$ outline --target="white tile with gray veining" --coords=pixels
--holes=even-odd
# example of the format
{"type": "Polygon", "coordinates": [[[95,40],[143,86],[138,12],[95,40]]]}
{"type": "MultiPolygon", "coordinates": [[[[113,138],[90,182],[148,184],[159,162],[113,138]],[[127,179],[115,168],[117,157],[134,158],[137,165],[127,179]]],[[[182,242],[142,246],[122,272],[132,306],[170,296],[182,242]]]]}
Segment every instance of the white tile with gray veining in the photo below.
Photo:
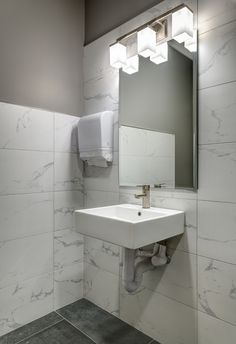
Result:
{"type": "Polygon", "coordinates": [[[82,191],[59,191],[54,193],[54,216],[55,230],[69,229],[75,227],[75,217],[74,212],[76,209],[80,209],[84,207],[84,195],[82,191]]]}
{"type": "Polygon", "coordinates": [[[0,242],[0,290],[6,287],[23,281],[35,277],[35,276],[45,274],[51,272],[53,268],[53,250],[52,241],[53,233],[46,233],[38,235],[9,241],[5,241],[0,242]]]}
{"type": "Polygon", "coordinates": [[[198,28],[200,33],[202,33],[235,20],[236,16],[236,0],[198,0],[198,28]]]}
{"type": "Polygon", "coordinates": [[[200,146],[199,151],[199,185],[198,196],[199,200],[209,200],[227,202],[236,202],[236,177],[235,179],[236,171],[236,143],[232,143],[230,144],[218,144],[206,145],[200,146]]]}
{"type": "Polygon", "coordinates": [[[113,68],[109,70],[101,75],[84,83],[84,101],[85,111],[86,115],[98,112],[109,110],[117,111],[119,106],[119,71],[113,68]]]}
{"type": "Polygon", "coordinates": [[[113,68],[110,66],[109,49],[109,44],[112,44],[116,40],[119,33],[119,29],[112,30],[114,31],[109,32],[96,40],[90,44],[84,47],[84,58],[83,62],[84,68],[84,83],[90,80],[100,76],[107,72],[112,71],[113,68]]]}
{"type": "Polygon", "coordinates": [[[236,71],[235,67],[236,51],[236,19],[234,22],[227,24],[216,29],[205,33],[201,35],[200,39],[199,50],[199,87],[200,89],[236,80],[236,71]]]}
{"type": "Polygon", "coordinates": [[[198,206],[198,254],[207,257],[234,264],[236,264],[236,204],[229,203],[215,202],[199,201],[198,206]]]}
{"type": "Polygon", "coordinates": [[[119,311],[119,276],[104,270],[98,268],[91,264],[85,263],[84,268],[84,297],[109,312],[113,314],[118,315],[119,311]]]}
{"type": "Polygon", "coordinates": [[[105,270],[118,276],[119,274],[120,247],[107,242],[88,237],[85,237],[84,254],[85,252],[85,261],[90,264],[100,269],[105,270]]]}
{"type": "Polygon", "coordinates": [[[197,344],[196,333],[197,329],[196,316],[196,310],[183,304],[147,289],[148,288],[143,288],[134,294],[128,294],[122,287],[120,299],[120,315],[121,319],[145,333],[155,339],[159,342],[165,344],[197,344]]]}
{"type": "Polygon", "coordinates": [[[83,248],[84,240],[83,236],[74,230],[66,229],[64,230],[56,231],[54,234],[54,269],[61,269],[68,266],[79,263],[83,261],[83,256],[84,250],[83,248]]]}
{"type": "Polygon", "coordinates": [[[78,154],[74,153],[61,153],[55,152],[55,178],[54,185],[55,191],[60,191],[79,190],[83,190],[83,163],[79,158],[78,154]]]}
{"type": "Polygon", "coordinates": [[[64,114],[56,113],[55,116],[55,133],[54,131],[55,139],[55,151],[58,152],[72,152],[76,153],[78,150],[78,127],[79,117],[64,114]]]}
{"type": "Polygon", "coordinates": [[[212,316],[221,319],[230,323],[236,326],[236,265],[230,264],[207,258],[198,256],[198,282],[199,304],[199,309],[212,316]]]}
{"type": "Polygon", "coordinates": [[[235,97],[236,91],[236,82],[226,84],[201,90],[199,93],[199,143],[202,144],[218,143],[231,142],[236,142],[236,118],[235,114],[236,110],[236,101],[235,97]]]}
{"type": "Polygon", "coordinates": [[[53,187],[53,153],[49,152],[24,151],[14,150],[8,150],[0,149],[0,168],[1,172],[0,187],[0,195],[26,193],[43,192],[52,191],[53,187]]]}
{"type": "Polygon", "coordinates": [[[119,191],[118,178],[118,167],[117,165],[113,165],[107,168],[90,166],[86,169],[86,173],[84,178],[84,182],[85,190],[90,190],[103,191],[117,192],[119,191]]]}
{"type": "Polygon", "coordinates": [[[100,191],[92,190],[93,191],[88,190],[86,193],[85,198],[85,207],[88,208],[92,208],[96,207],[107,206],[117,204],[119,203],[119,193],[117,192],[100,191]]]}
{"type": "Polygon", "coordinates": [[[197,263],[197,256],[189,253],[179,251],[169,250],[168,254],[170,255],[171,259],[170,263],[167,265],[156,269],[156,270],[145,273],[144,276],[142,285],[151,290],[159,293],[175,300],[183,303],[187,305],[195,308],[197,305],[197,273],[196,269],[197,263]]]}
{"type": "Polygon", "coordinates": [[[32,279],[22,282],[18,282],[5,289],[0,290],[0,336],[35,320],[53,311],[53,278],[52,274],[47,274],[42,276],[38,276],[32,279]]]}
{"type": "Polygon", "coordinates": [[[83,298],[83,262],[81,262],[71,266],[67,266],[62,269],[54,271],[54,308],[55,310],[65,306],[78,300],[83,298]]]}
{"type": "Polygon", "coordinates": [[[33,193],[35,194],[18,195],[0,196],[0,241],[5,241],[24,237],[53,231],[53,193],[33,193]]]}
{"type": "Polygon", "coordinates": [[[189,252],[196,254],[197,250],[196,248],[197,236],[197,201],[192,199],[183,199],[185,198],[180,199],[167,197],[157,197],[158,194],[155,192],[152,196],[152,204],[154,207],[167,208],[172,209],[181,210],[185,212],[185,231],[183,235],[172,238],[168,240],[168,245],[172,248],[189,252]]]}
{"type": "Polygon", "coordinates": [[[236,332],[236,327],[232,325],[214,317],[208,315],[202,312],[198,312],[198,344],[223,344],[221,343],[230,344],[235,344],[236,332]]]}
{"type": "Polygon", "coordinates": [[[42,151],[53,151],[53,113],[48,111],[4,103],[0,103],[0,120],[1,124],[0,129],[0,148],[5,149],[39,150],[42,151]]]}

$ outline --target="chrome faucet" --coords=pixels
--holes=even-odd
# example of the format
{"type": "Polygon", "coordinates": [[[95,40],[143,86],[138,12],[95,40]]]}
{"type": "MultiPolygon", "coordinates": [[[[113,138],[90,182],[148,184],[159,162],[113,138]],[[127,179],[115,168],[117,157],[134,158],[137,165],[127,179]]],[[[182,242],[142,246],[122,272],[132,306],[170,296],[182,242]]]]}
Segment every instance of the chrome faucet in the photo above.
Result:
{"type": "Polygon", "coordinates": [[[150,208],[150,185],[143,185],[142,188],[142,194],[135,194],[135,198],[139,199],[142,198],[142,207],[145,208],[150,208]]]}

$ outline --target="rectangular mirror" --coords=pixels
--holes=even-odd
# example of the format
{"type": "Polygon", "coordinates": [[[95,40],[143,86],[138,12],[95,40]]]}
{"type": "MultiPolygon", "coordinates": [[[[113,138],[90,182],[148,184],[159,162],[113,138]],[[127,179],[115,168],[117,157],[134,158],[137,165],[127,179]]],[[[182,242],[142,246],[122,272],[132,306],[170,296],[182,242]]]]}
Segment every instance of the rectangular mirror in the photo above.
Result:
{"type": "Polygon", "coordinates": [[[139,72],[129,75],[120,70],[120,98],[119,159],[119,180],[121,186],[133,186],[147,184],[157,187],[197,189],[197,53],[188,51],[184,46],[171,39],[168,43],[168,61],[160,64],[152,63],[150,59],[139,56],[139,72]]]}

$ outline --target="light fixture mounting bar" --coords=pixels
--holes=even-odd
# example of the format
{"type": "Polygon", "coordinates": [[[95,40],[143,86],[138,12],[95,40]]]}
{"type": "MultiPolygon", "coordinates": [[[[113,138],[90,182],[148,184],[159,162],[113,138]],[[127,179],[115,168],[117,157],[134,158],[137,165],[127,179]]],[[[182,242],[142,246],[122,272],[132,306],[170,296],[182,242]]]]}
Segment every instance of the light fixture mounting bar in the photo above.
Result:
{"type": "Polygon", "coordinates": [[[125,39],[126,39],[134,34],[148,26],[154,26],[155,23],[161,22],[165,19],[170,15],[175,12],[185,7],[187,7],[192,13],[192,11],[188,6],[183,3],[184,4],[179,5],[172,9],[159,16],[140,26],[139,27],[132,30],[126,34],[121,36],[118,38],[117,38],[116,42],[119,42],[125,39]]]}

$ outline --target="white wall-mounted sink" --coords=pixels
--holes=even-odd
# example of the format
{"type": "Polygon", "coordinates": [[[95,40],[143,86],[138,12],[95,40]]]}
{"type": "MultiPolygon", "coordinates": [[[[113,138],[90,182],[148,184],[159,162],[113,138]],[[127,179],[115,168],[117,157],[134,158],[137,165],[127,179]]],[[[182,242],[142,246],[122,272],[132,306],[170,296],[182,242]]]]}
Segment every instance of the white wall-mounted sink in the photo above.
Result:
{"type": "Polygon", "coordinates": [[[155,208],[143,209],[141,206],[128,204],[123,204],[117,205],[82,210],[78,210],[75,212],[76,220],[76,228],[79,233],[115,244],[126,248],[135,249],[181,234],[184,232],[184,212],[180,211],[160,208],[155,208]]]}

